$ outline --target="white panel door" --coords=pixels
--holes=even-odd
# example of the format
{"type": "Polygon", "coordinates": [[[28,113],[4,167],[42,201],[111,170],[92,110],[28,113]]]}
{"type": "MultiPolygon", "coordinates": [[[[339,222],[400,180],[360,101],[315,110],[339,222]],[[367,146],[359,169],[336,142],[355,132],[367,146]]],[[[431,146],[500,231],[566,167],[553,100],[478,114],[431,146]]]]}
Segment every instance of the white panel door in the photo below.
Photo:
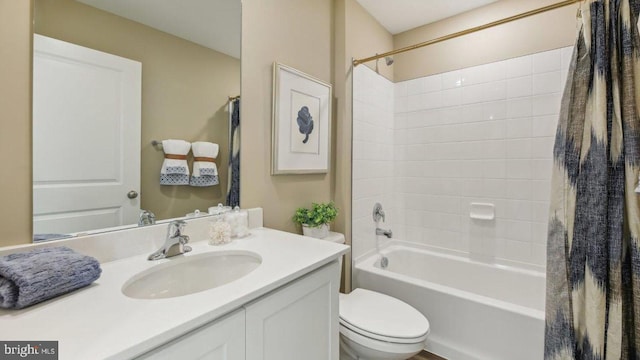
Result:
{"type": "Polygon", "coordinates": [[[39,35],[34,35],[33,90],[33,197],[34,233],[69,233],[136,223],[140,208],[140,198],[129,199],[127,193],[132,190],[139,193],[140,176],[141,92],[141,63],[128,59],[39,35]]]}
{"type": "Polygon", "coordinates": [[[338,306],[339,272],[338,261],[334,262],[246,306],[246,360],[339,360],[339,329],[338,306]]]}
{"type": "Polygon", "coordinates": [[[227,316],[201,328],[193,331],[161,347],[143,355],[136,360],[194,360],[198,359],[215,360],[245,360],[245,313],[243,308],[227,316]]]}

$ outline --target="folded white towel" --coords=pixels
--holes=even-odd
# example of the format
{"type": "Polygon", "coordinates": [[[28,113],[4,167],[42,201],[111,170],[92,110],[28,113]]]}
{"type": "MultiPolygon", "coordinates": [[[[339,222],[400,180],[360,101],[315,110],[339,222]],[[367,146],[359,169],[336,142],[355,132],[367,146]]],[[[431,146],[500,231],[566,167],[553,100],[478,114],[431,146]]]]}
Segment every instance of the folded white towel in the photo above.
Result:
{"type": "Polygon", "coordinates": [[[211,142],[193,142],[192,147],[194,157],[193,168],[193,174],[190,181],[190,186],[211,186],[219,184],[217,166],[214,159],[218,156],[219,149],[219,145],[211,142]]]}
{"type": "Polygon", "coordinates": [[[181,140],[168,139],[170,140],[163,140],[162,143],[165,156],[161,170],[161,177],[160,181],[161,185],[189,185],[189,170],[186,157],[191,148],[191,143],[181,140]],[[172,156],[183,157],[182,159],[178,158],[171,158],[172,156]]]}
{"type": "MultiPolygon", "coordinates": [[[[218,156],[219,149],[219,145],[214,143],[208,142],[194,142],[192,145],[193,156],[196,158],[200,157],[214,159],[218,156]]],[[[214,169],[214,175],[218,175],[217,170],[217,166],[215,162],[207,161],[194,161],[193,166],[193,176],[201,176],[201,169],[214,169]]]]}

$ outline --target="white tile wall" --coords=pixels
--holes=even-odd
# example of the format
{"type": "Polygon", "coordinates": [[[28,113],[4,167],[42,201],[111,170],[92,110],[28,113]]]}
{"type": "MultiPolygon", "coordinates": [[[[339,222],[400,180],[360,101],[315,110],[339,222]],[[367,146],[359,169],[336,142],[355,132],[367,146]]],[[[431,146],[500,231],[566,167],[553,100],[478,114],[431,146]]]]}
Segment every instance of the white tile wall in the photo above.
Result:
{"type": "Polygon", "coordinates": [[[364,66],[356,67],[354,74],[354,110],[353,251],[356,258],[375,247],[371,209],[375,201],[383,202],[390,220],[383,225],[393,228],[396,238],[467,253],[470,257],[493,261],[505,260],[513,264],[544,267],[553,142],[562,93],[573,49],[569,47],[393,84],[364,66]],[[469,219],[470,202],[490,202],[496,205],[496,220],[488,222],[469,219]]]}
{"type": "MultiPolygon", "coordinates": [[[[427,78],[405,82],[395,90],[393,83],[364,66],[359,66],[354,69],[353,132],[353,143],[352,232],[353,254],[354,259],[375,248],[376,244],[375,227],[372,217],[372,210],[375,203],[380,202],[384,207],[386,214],[385,228],[392,228],[393,220],[398,214],[394,205],[394,143],[408,143],[410,134],[401,129],[394,127],[394,123],[405,124],[409,121],[408,116],[400,115],[394,121],[394,104],[398,104],[398,110],[403,113],[410,109],[426,108],[427,104],[439,104],[440,92],[437,96],[421,97],[427,94],[433,95],[435,91],[440,90],[440,82],[427,78]],[[403,98],[401,102],[395,102],[395,96],[403,98]]],[[[415,139],[416,143],[421,139],[415,139]]]]}

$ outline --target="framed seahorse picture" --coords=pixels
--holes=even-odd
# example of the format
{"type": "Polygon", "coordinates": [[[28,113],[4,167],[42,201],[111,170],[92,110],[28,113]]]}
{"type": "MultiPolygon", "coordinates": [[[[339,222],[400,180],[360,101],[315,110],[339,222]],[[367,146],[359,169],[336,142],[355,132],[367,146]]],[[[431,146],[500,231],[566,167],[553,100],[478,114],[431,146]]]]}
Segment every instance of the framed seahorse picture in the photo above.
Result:
{"type": "Polygon", "coordinates": [[[331,85],[291,67],[275,62],[273,66],[272,152],[271,175],[292,174],[305,174],[324,173],[328,172],[330,160],[330,144],[331,103],[332,89],[331,85]]]}

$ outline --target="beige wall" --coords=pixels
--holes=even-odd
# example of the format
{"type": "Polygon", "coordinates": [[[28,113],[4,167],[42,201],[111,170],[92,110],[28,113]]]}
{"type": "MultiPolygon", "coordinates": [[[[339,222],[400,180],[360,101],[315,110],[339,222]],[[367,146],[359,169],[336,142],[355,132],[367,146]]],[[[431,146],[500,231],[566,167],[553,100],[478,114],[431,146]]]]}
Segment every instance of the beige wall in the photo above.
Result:
{"type": "MultiPolygon", "coordinates": [[[[265,3],[259,0],[243,0],[242,56],[242,97],[241,202],[243,207],[263,206],[265,226],[283,230],[297,232],[291,218],[295,209],[300,206],[309,206],[311,202],[322,202],[334,200],[341,212],[333,226],[334,230],[345,234],[349,243],[351,228],[351,58],[392,50],[393,38],[354,0],[275,0],[265,3]],[[325,175],[270,175],[271,155],[272,66],[275,61],[291,66],[333,85],[332,164],[330,172],[325,175]],[[313,14],[313,16],[299,16],[299,14],[313,14]]],[[[393,79],[393,68],[380,64],[381,74],[393,79]]]]}
{"type": "MultiPolygon", "coordinates": [[[[462,68],[572,45],[575,40],[576,30],[575,19],[578,5],[575,4],[534,16],[422,48],[395,56],[394,80],[397,82],[462,68]]],[[[503,0],[475,10],[399,34],[394,37],[394,48],[400,48],[443,36],[557,2],[557,0],[503,0]]]]}
{"type": "MultiPolygon", "coordinates": [[[[309,205],[313,202],[335,200],[342,213],[334,226],[336,230],[344,232],[350,215],[351,129],[350,58],[390,50],[393,44],[392,37],[353,0],[337,0],[333,3],[320,0],[279,0],[266,3],[256,0],[244,0],[243,7],[242,87],[243,91],[242,124],[241,200],[243,207],[262,206],[265,210],[265,225],[283,230],[297,231],[290,219],[296,207],[309,205]],[[324,81],[334,83],[334,119],[332,129],[332,169],[327,175],[270,175],[271,155],[272,66],[274,61],[289,65],[324,81]],[[297,14],[313,14],[313,16],[293,16],[297,14]],[[287,21],[273,21],[276,17],[287,21]],[[332,56],[334,51],[336,55],[334,65],[332,56]],[[313,44],[305,47],[296,44],[313,44]]],[[[391,68],[380,66],[381,73],[391,78],[393,73],[391,68]]]]}
{"type": "MultiPolygon", "coordinates": [[[[352,58],[357,59],[371,56],[377,54],[383,53],[394,49],[394,37],[381,25],[355,0],[344,0],[346,12],[346,46],[348,50],[349,61],[352,58]]],[[[378,73],[393,81],[394,77],[394,65],[387,66],[383,58],[378,61],[378,73]]],[[[376,69],[376,61],[372,61],[365,64],[369,67],[374,70],[376,69]]]]}
{"type": "Polygon", "coordinates": [[[228,97],[240,94],[240,63],[237,59],[143,25],[71,0],[35,0],[35,32],[44,35],[142,62],[142,101],[141,208],[153,211],[159,219],[183,216],[197,208],[204,210],[226,199],[228,152],[228,118],[227,105],[228,97]],[[151,146],[151,140],[161,140],[175,138],[190,141],[210,141],[219,144],[221,151],[216,161],[219,170],[220,185],[201,188],[186,186],[159,186],[159,173],[163,159],[163,152],[151,146]]]}
{"type": "Polygon", "coordinates": [[[274,61],[290,66],[328,83],[332,81],[332,56],[333,52],[332,35],[332,1],[322,0],[244,0],[242,12],[242,98],[241,116],[242,120],[241,137],[241,206],[246,208],[259,206],[264,208],[264,224],[269,227],[292,232],[298,231],[291,220],[296,207],[308,206],[313,202],[325,202],[331,200],[331,180],[335,173],[335,161],[327,174],[270,176],[271,154],[272,69],[274,61]]]}
{"type": "Polygon", "coordinates": [[[0,147],[0,163],[5,164],[0,179],[0,217],[5,223],[0,240],[0,246],[12,245],[30,242],[32,225],[31,158],[31,50],[32,43],[31,28],[31,1],[0,0],[0,65],[0,147]]]}

